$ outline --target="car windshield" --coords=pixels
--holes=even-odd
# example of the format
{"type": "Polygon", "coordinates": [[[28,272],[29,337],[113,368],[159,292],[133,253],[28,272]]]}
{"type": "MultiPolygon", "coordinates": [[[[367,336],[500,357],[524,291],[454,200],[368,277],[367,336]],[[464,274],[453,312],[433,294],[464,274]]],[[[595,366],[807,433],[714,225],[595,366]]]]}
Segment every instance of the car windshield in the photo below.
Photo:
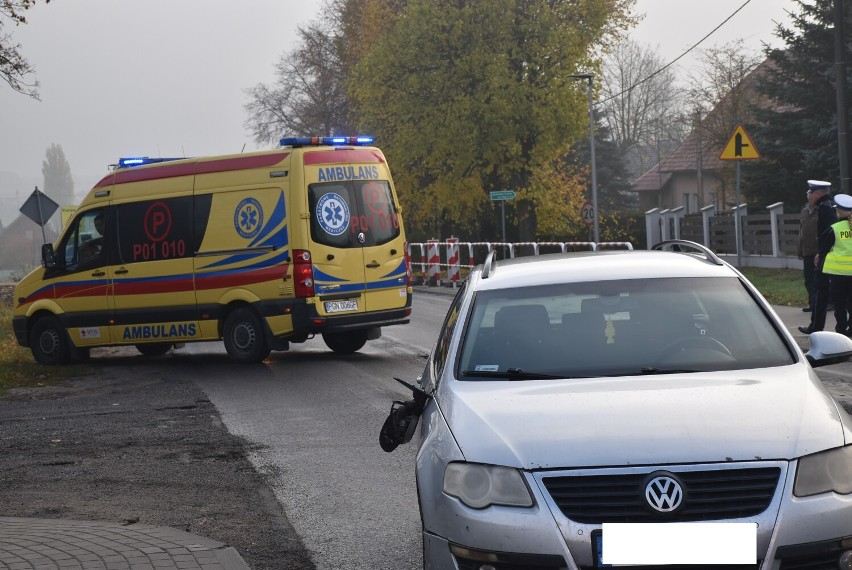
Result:
{"type": "Polygon", "coordinates": [[[520,380],[698,372],[783,366],[794,362],[793,354],[767,317],[739,280],[735,278],[665,278],[562,284],[478,292],[475,298],[464,336],[460,357],[457,363],[457,377],[463,380],[501,379],[520,380]]]}

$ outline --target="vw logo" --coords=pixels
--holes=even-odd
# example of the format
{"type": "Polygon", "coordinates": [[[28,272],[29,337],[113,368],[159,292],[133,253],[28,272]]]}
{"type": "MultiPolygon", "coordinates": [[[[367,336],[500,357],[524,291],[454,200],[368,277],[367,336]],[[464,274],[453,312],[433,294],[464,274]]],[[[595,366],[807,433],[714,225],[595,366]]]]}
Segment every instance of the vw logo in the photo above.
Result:
{"type": "Polygon", "coordinates": [[[670,513],[676,510],[681,506],[684,495],[683,489],[679,481],[672,474],[661,474],[650,479],[645,488],[645,498],[649,506],[654,510],[661,513],[670,513]]]}

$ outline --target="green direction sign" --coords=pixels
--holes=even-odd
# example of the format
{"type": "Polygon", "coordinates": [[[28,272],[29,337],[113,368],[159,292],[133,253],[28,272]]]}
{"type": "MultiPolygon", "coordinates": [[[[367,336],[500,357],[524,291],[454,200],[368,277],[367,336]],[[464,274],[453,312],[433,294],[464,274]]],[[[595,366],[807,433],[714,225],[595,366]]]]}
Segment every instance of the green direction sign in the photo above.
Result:
{"type": "Polygon", "coordinates": [[[490,191],[490,201],[498,201],[511,200],[515,198],[516,192],[512,190],[504,190],[500,191],[490,191]]]}

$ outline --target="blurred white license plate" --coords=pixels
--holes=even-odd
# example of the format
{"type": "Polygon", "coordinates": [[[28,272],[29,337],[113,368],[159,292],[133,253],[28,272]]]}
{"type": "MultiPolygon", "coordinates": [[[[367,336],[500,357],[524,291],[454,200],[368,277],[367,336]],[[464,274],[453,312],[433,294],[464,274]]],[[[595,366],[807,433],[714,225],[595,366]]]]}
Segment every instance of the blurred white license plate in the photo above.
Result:
{"type": "Polygon", "coordinates": [[[338,301],[328,301],[324,303],[325,311],[327,313],[333,313],[350,311],[354,311],[358,310],[357,300],[342,300],[338,301]]]}
{"type": "Polygon", "coordinates": [[[596,534],[596,567],[626,565],[656,565],[695,564],[744,565],[756,564],[757,525],[753,523],[694,523],[603,523],[602,534],[596,534]]]}

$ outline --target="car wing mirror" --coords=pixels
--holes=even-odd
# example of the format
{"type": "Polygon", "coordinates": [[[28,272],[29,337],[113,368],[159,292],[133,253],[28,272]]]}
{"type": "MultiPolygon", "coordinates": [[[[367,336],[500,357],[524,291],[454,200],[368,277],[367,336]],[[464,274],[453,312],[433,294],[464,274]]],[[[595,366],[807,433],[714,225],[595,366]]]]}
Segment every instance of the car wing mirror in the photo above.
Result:
{"type": "Polygon", "coordinates": [[[413,399],[405,401],[394,401],[392,405],[391,410],[382,427],[379,436],[379,442],[382,449],[386,452],[392,452],[398,445],[408,443],[412,438],[426,403],[430,396],[421,389],[398,378],[393,378],[412,391],[413,399]]]}
{"type": "Polygon", "coordinates": [[[50,269],[56,267],[56,259],[54,250],[52,244],[46,243],[41,245],[41,252],[42,264],[46,269],[50,269]]]}
{"type": "Polygon", "coordinates": [[[805,355],[807,359],[813,368],[845,362],[849,360],[852,355],[852,340],[844,335],[835,332],[823,331],[818,331],[810,334],[809,339],[810,348],[805,355]]]}

